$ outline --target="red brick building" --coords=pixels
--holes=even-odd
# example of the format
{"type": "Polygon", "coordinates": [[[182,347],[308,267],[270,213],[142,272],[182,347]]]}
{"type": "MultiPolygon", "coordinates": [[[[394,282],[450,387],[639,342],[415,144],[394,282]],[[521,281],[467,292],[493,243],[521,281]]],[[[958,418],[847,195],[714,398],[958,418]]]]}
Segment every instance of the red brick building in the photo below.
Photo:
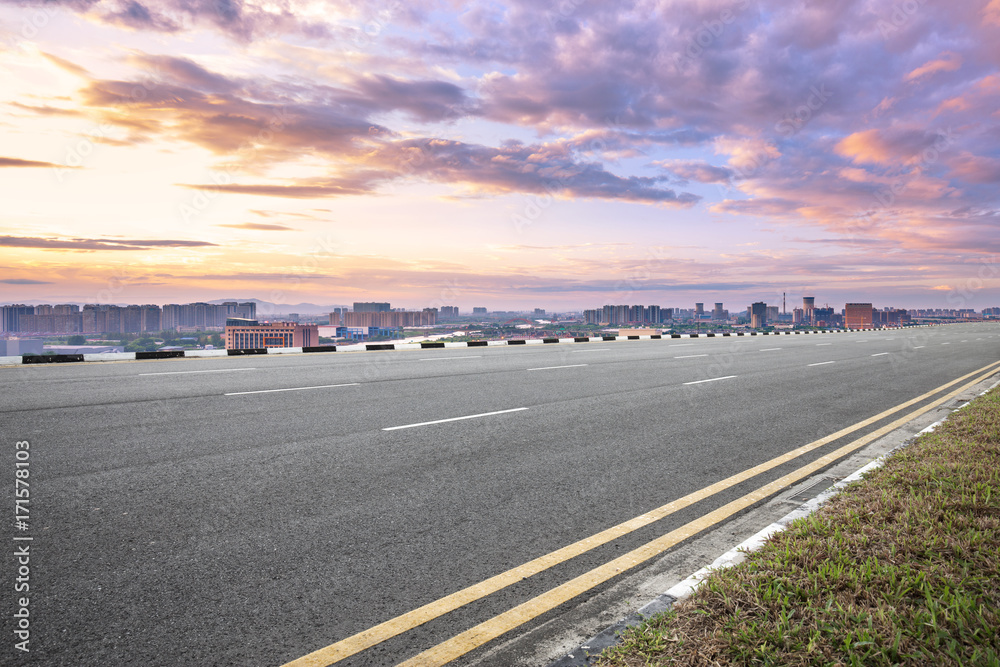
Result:
{"type": "Polygon", "coordinates": [[[849,329],[873,329],[873,317],[874,311],[872,303],[847,303],[845,309],[845,326],[849,329]]]}
{"type": "Polygon", "coordinates": [[[318,326],[314,324],[305,325],[292,322],[284,322],[260,324],[254,321],[248,321],[230,325],[231,319],[225,328],[225,349],[277,348],[318,346],[319,342],[318,326]]]}

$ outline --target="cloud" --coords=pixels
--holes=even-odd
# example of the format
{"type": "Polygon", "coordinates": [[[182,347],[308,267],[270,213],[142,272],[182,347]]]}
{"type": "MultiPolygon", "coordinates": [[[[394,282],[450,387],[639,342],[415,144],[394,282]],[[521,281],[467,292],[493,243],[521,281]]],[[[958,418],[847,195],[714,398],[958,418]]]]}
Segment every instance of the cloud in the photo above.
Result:
{"type": "Polygon", "coordinates": [[[0,157],[0,167],[23,168],[62,168],[62,165],[47,162],[27,160],[7,157],[0,157]]]}
{"type": "Polygon", "coordinates": [[[90,72],[81,66],[59,57],[53,54],[42,51],[41,55],[60,68],[72,74],[84,77],[90,77],[90,72]]]}
{"type": "Polygon", "coordinates": [[[962,58],[958,54],[951,52],[943,53],[941,58],[930,61],[911,71],[905,77],[905,81],[912,81],[939,73],[944,72],[952,72],[960,68],[962,64],[962,58]]]}
{"type": "Polygon", "coordinates": [[[47,105],[39,106],[34,106],[20,103],[16,102],[8,102],[9,105],[43,116],[63,116],[78,117],[84,114],[76,109],[69,109],[47,105]]]}
{"type": "Polygon", "coordinates": [[[736,173],[731,168],[715,166],[705,162],[686,160],[666,160],[653,163],[672,174],[683,182],[691,180],[702,183],[728,183],[735,177],[736,173]]]}
{"type": "MultiPolygon", "coordinates": [[[[163,33],[176,33],[194,26],[213,28],[240,42],[248,42],[263,36],[278,34],[293,34],[315,39],[322,39],[334,36],[327,22],[303,18],[295,14],[292,0],[279,0],[269,3],[261,3],[250,0],[215,0],[208,2],[185,0],[159,0],[155,2],[134,0],[64,0],[60,5],[100,22],[136,30],[163,33]]],[[[47,0],[25,0],[24,5],[48,6],[47,0]]]]}
{"type": "Polygon", "coordinates": [[[176,240],[125,240],[121,239],[51,238],[0,236],[0,246],[5,247],[35,248],[42,249],[95,250],[143,250],[153,248],[192,248],[213,246],[217,244],[200,241],[176,240]]]}
{"type": "Polygon", "coordinates": [[[294,230],[294,228],[279,224],[251,223],[242,223],[238,224],[221,224],[215,226],[228,228],[267,231],[279,231],[294,230]]]}

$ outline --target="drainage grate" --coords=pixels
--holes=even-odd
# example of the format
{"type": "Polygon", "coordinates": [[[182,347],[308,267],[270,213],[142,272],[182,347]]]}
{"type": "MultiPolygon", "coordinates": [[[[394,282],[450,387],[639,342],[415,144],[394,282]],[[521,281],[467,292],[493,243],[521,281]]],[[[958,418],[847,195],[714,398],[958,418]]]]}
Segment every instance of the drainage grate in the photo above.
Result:
{"type": "Polygon", "coordinates": [[[799,492],[789,498],[789,500],[802,503],[806,502],[814,498],[824,491],[831,487],[837,481],[833,478],[823,477],[813,484],[799,492]]]}

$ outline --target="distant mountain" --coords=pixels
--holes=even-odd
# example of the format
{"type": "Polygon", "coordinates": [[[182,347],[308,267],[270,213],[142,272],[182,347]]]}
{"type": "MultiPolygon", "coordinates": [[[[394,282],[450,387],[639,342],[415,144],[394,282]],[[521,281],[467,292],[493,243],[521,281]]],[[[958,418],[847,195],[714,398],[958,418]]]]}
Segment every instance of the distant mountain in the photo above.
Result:
{"type": "Polygon", "coordinates": [[[208,301],[206,303],[217,304],[221,304],[228,301],[245,302],[253,302],[257,304],[257,313],[261,315],[272,314],[286,314],[293,313],[314,315],[319,314],[326,314],[332,312],[334,308],[344,308],[348,305],[320,305],[309,303],[288,304],[284,303],[279,304],[254,298],[225,298],[208,301]]]}

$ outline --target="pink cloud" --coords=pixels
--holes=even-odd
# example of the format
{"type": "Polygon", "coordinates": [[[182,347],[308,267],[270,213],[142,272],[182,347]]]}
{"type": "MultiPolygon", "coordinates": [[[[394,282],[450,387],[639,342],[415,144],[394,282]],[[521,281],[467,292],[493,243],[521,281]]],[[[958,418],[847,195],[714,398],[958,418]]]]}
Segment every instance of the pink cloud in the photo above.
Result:
{"type": "Polygon", "coordinates": [[[939,73],[944,72],[952,72],[960,68],[963,62],[961,56],[952,52],[945,52],[940,58],[930,61],[911,71],[905,77],[905,81],[912,81],[939,73]]]}

